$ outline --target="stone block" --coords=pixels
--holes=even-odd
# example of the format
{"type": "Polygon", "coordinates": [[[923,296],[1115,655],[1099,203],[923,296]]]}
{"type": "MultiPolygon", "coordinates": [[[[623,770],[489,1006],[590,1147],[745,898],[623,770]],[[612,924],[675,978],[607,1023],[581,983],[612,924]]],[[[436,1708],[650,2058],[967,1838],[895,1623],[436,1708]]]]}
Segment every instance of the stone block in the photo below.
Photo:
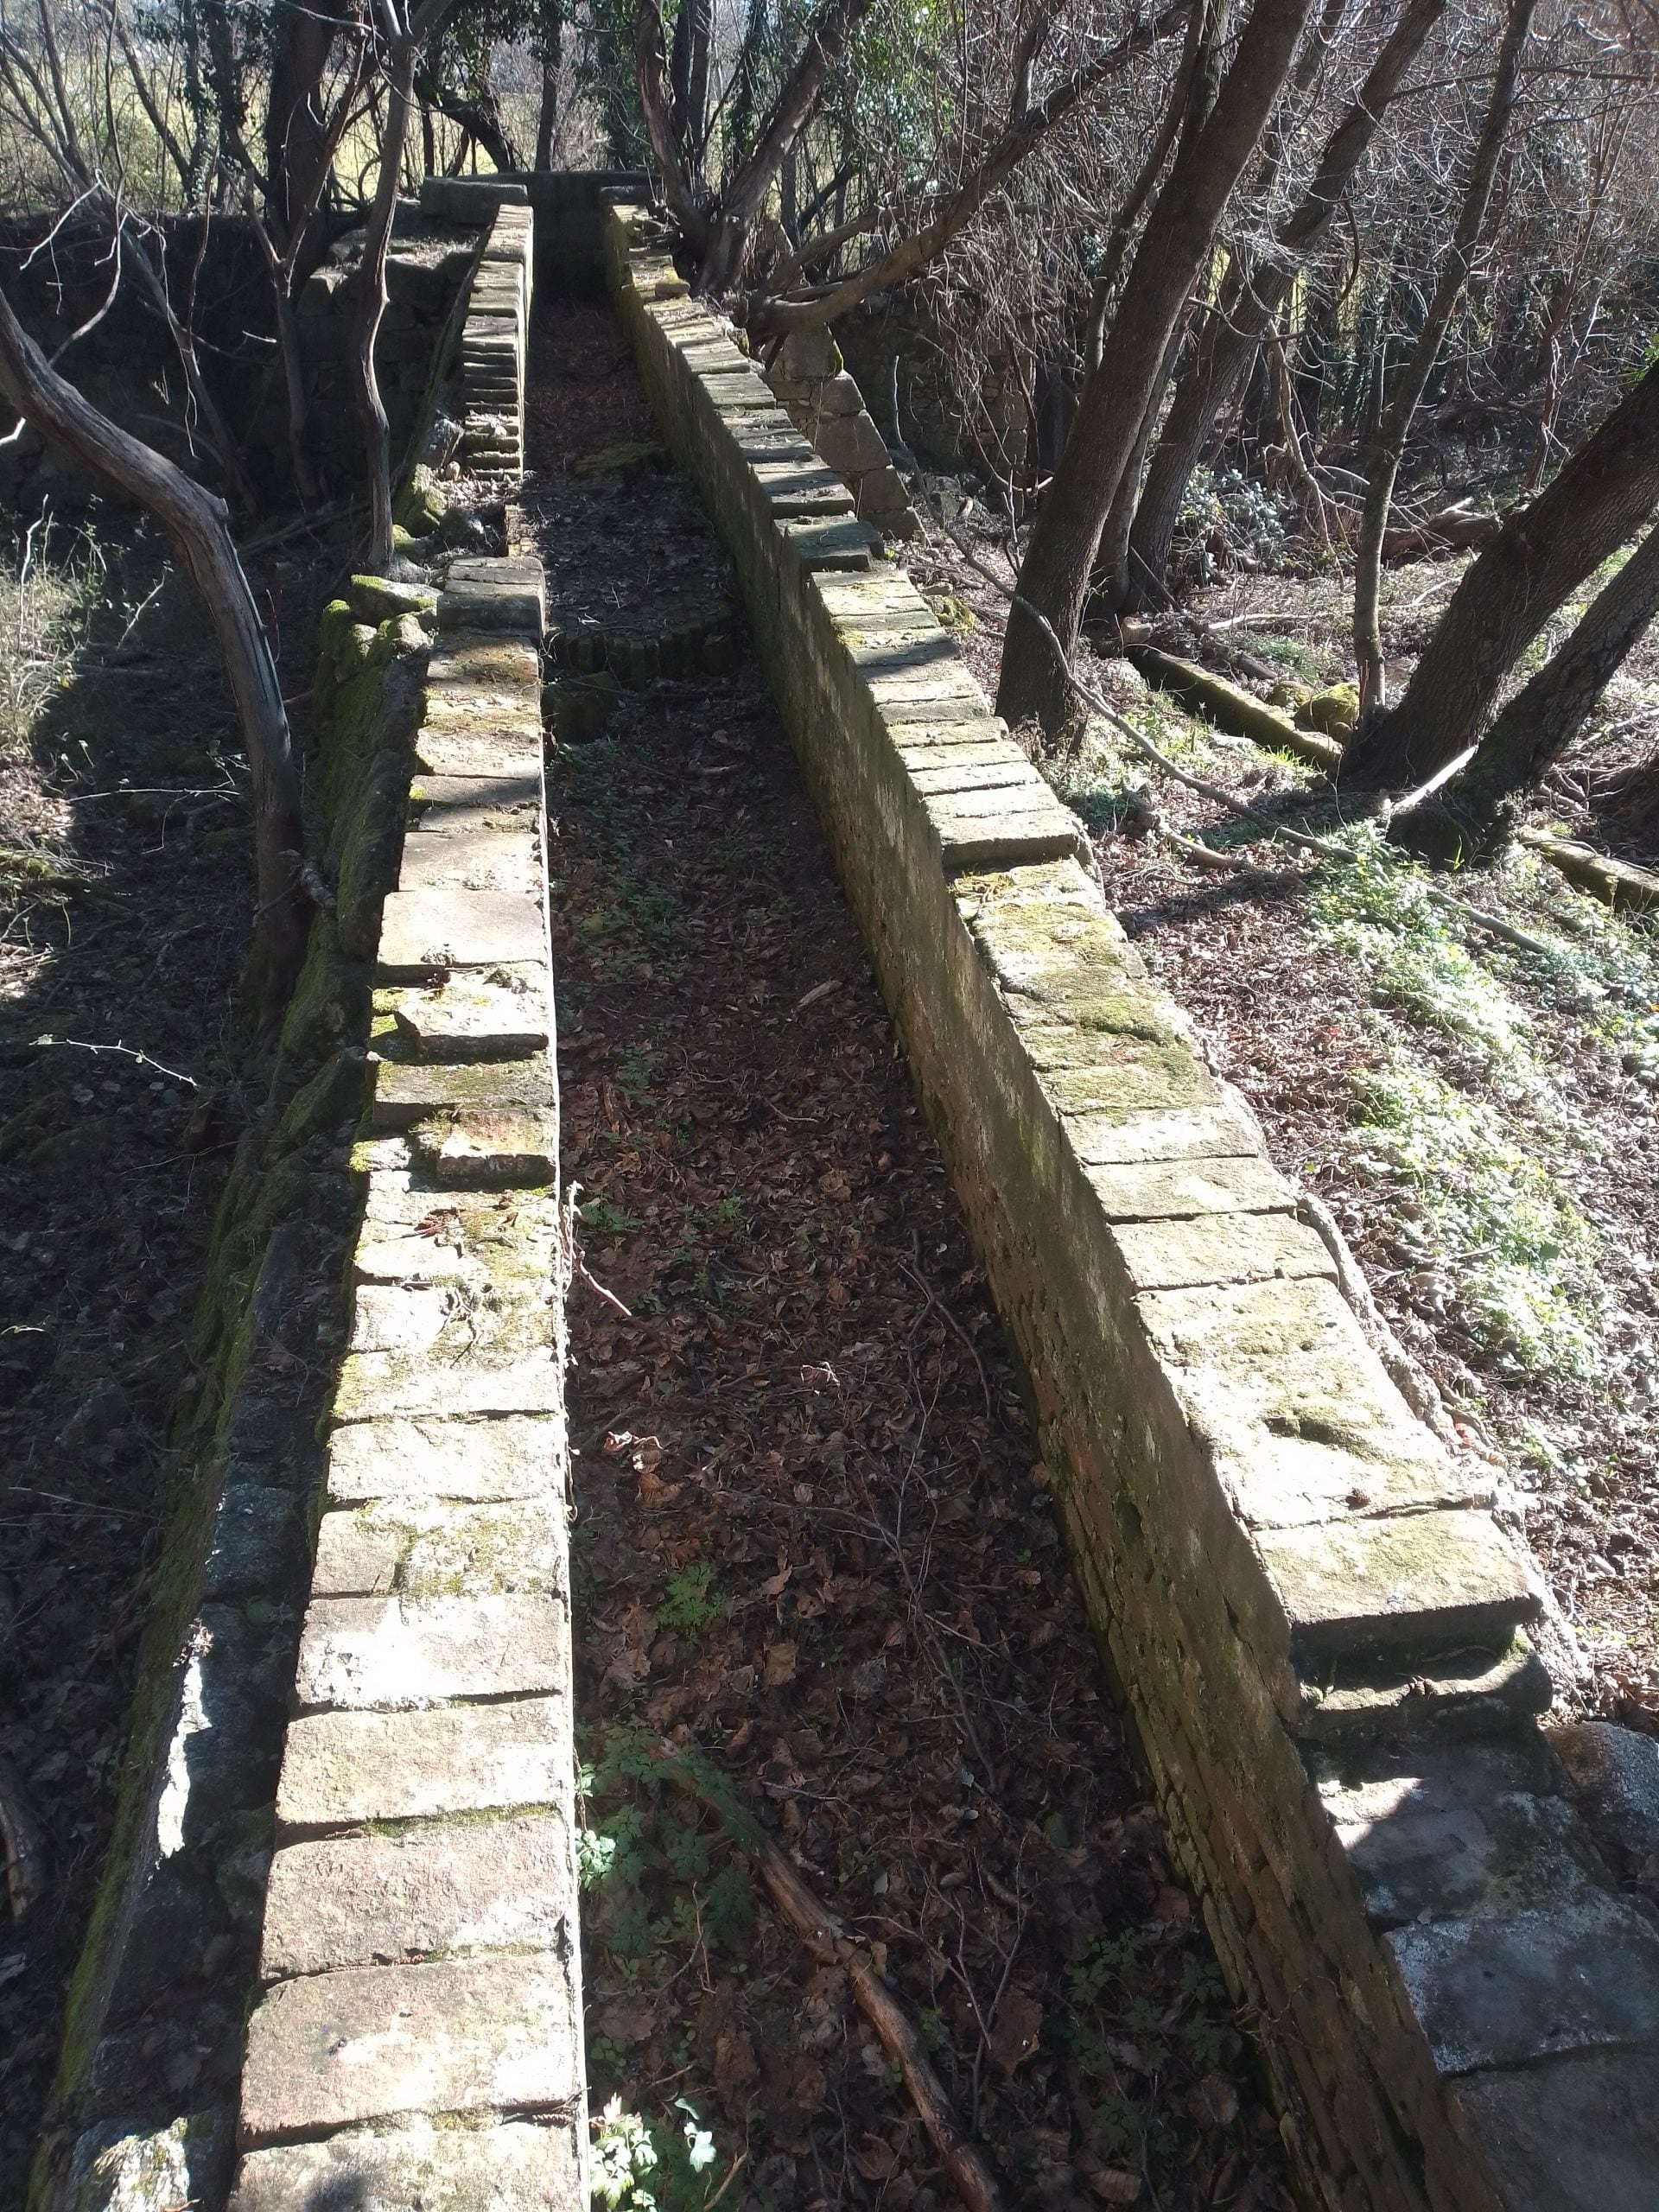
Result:
{"type": "Polygon", "coordinates": [[[546,627],[546,601],[540,560],[453,560],[438,601],[438,636],[454,631],[509,631],[523,637],[540,637],[546,627]]]}
{"type": "Polygon", "coordinates": [[[60,2202],[67,2212],[171,2212],[171,2208],[222,2201],[234,2159],[234,2112],[226,2105],[189,2113],[166,2126],[146,2130],[123,2120],[104,2120],[78,2138],[60,2202]]]}
{"type": "Polygon", "coordinates": [[[505,964],[486,972],[458,974],[430,987],[406,987],[393,995],[390,1009],[400,1039],[424,1060],[519,1058],[548,1049],[552,1027],[546,968],[538,961],[505,964]]]}
{"type": "Polygon", "coordinates": [[[346,1711],[416,1709],[454,1699],[564,1694],[569,1686],[569,1621],[562,1603],[543,1595],[505,1594],[461,1598],[322,1599],[313,1603],[305,1618],[296,1681],[296,1697],[302,1708],[346,1711]]]}
{"type": "Polygon", "coordinates": [[[1335,1264],[1318,1234],[1287,1214],[1234,1214],[1119,1225],[1111,1232],[1131,1284],[1138,1293],[1192,1287],[1325,1276],[1335,1281],[1335,1264]]]}
{"type": "MultiPolygon", "coordinates": [[[[1287,1528],[1358,1513],[1415,1515],[1435,1507],[1465,1505],[1484,1494],[1490,1478],[1449,1457],[1406,1405],[1332,1281],[1313,1280],[1152,1293],[1138,1301],[1143,1325],[1191,1431],[1204,1447],[1236,1511],[1249,1528],[1287,1528]]],[[[1294,1543],[1283,1557],[1311,1620],[1326,1602],[1316,1594],[1320,1544],[1330,1546],[1330,1603],[1335,1606],[1351,1572],[1367,1586],[1397,1551],[1401,1572],[1412,1556],[1412,1534],[1451,1535],[1451,1526],[1409,1519],[1386,1524],[1396,1535],[1358,1538],[1368,1563],[1340,1554],[1335,1530],[1312,1534],[1307,1560],[1294,1543]]],[[[1519,1562],[1489,1521],[1454,1516],[1481,1561],[1510,1590],[1519,1562]]],[[[1448,1557],[1439,1602],[1452,1605],[1461,1573],[1448,1557]]],[[[1439,1580],[1426,1559],[1422,1590],[1427,1603],[1439,1580]]],[[[1357,1586],[1353,1595],[1363,1611],[1377,1593],[1362,1598],[1357,1586]]],[[[1211,1231],[1226,1225],[1226,1217],[1205,1224],[1211,1231]]],[[[1263,1223],[1279,1217],[1232,1217],[1263,1223]]]]}
{"type": "Polygon", "coordinates": [[[543,766],[543,744],[538,693],[526,690],[519,713],[510,719],[499,715],[468,726],[455,718],[423,724],[415,738],[415,772],[417,776],[504,776],[526,782],[539,781],[543,766]]]}
{"type": "Polygon", "coordinates": [[[773,518],[854,516],[854,499],[834,472],[817,462],[810,466],[791,461],[751,463],[750,473],[773,518]]]}
{"type": "Polygon", "coordinates": [[[1542,1912],[1523,1912],[1420,1924],[1393,1930],[1385,1939],[1409,2003],[1428,2040],[1441,2075],[1457,2075],[1490,2066],[1520,2064],[1604,2045],[1659,2045],[1659,1931],[1650,1913],[1617,1894],[1601,1891],[1542,1912]]]}
{"type": "Polygon", "coordinates": [[[794,556],[809,573],[865,572],[872,570],[881,547],[880,535],[868,524],[851,516],[783,519],[773,524],[781,547],[794,556]]]}
{"type": "Polygon", "coordinates": [[[1596,1889],[1597,1877],[1581,1827],[1563,1800],[1516,1791],[1494,1793],[1483,1804],[1440,1804],[1431,1789],[1395,1809],[1337,1827],[1338,1840],[1363,1887],[1368,1914],[1386,1928],[1543,1910],[1552,1912],[1584,1903],[1596,1889]]]}
{"type": "Polygon", "coordinates": [[[582,2092],[571,1976],[562,1960],[534,1956],[352,1969],[275,1984],[255,2007],[249,2024],[241,2119],[245,2145],[406,2114],[546,2110],[571,2103],[582,2092]]]}
{"type": "MultiPolygon", "coordinates": [[[[531,1058],[508,1061],[495,1058],[479,1063],[375,1060],[371,1068],[373,1087],[370,1125],[376,1129],[408,1130],[435,1114],[510,1113],[521,1116],[547,1116],[550,1128],[557,1096],[544,1052],[531,1058]]],[[[533,1147],[537,1163],[534,1180],[549,1180],[547,1148],[538,1141],[533,1147]]]]}
{"type": "Polygon", "coordinates": [[[553,1115],[502,1109],[468,1108],[449,1122],[436,1120],[418,1124],[412,1134],[416,1160],[437,1183],[456,1189],[548,1185],[556,1180],[557,1170],[557,1128],[553,1115]]]}
{"type": "Polygon", "coordinates": [[[856,477],[890,466],[890,455],[874,420],[861,410],[842,414],[825,412],[817,418],[812,431],[812,441],[822,460],[843,478],[856,477]]]}
{"type": "Polygon", "coordinates": [[[1648,2049],[1589,2052],[1510,2072],[1478,2072],[1451,2084],[1450,2095],[1466,2137],[1478,2143],[1507,2212],[1649,2212],[1659,2198],[1659,2052],[1648,2049]]]}
{"type": "Polygon", "coordinates": [[[1139,1223],[1204,1216],[1275,1212],[1294,1210],[1296,1194],[1265,1159],[1244,1155],[1103,1165],[1089,1168],[1088,1179],[1107,1222],[1139,1223]]]}
{"type": "Polygon", "coordinates": [[[1084,834],[1077,817],[1058,802],[1033,771],[1029,784],[995,791],[965,794],[939,793],[925,797],[923,803],[945,871],[1059,856],[1075,851],[1084,834]]]}
{"type": "Polygon", "coordinates": [[[513,1415],[495,1419],[392,1419],[353,1424],[334,1429],[330,1441],[327,1484],[329,1499],[339,1506],[378,1499],[411,1503],[443,1499],[484,1502],[537,1497],[555,1479],[560,1428],[551,1419],[513,1415]]]}
{"type": "Polygon", "coordinates": [[[457,1369],[474,1358],[497,1362],[531,1353],[551,1340],[543,1281],[535,1274],[492,1284],[482,1293],[457,1288],[452,1283],[359,1283],[356,1289],[349,1350],[352,1354],[388,1354],[411,1359],[428,1358],[457,1369]]]}
{"type": "Polygon", "coordinates": [[[1263,1147],[1259,1124],[1240,1093],[1210,1081],[1208,1099],[1198,1104],[1173,1104],[1166,1110],[1087,1111],[1069,1113],[1064,1123],[1064,1140],[1074,1158],[1087,1167],[1144,1166],[1247,1154],[1263,1147]]]}
{"type": "Polygon", "coordinates": [[[563,1408],[557,1376],[550,1353],[539,1351],[497,1360],[473,1357],[461,1364],[388,1351],[349,1355],[342,1363],[333,1414],[337,1422],[376,1421],[395,1416],[467,1418],[512,1414],[559,1414],[563,1408]]]}
{"type": "Polygon", "coordinates": [[[321,2141],[297,2143],[252,2152],[243,2159],[231,2212],[586,2212],[575,2123],[518,2121],[467,2127],[447,2115],[442,2126],[417,2122],[394,2128],[342,2131],[321,2141]]]}
{"type": "Polygon", "coordinates": [[[1602,1721],[1586,1721],[1559,1726],[1550,1732],[1550,1744],[1567,1771],[1574,1795],[1596,1834],[1640,1866],[1659,1856],[1659,1739],[1602,1721]]]}
{"type": "Polygon", "coordinates": [[[341,1711],[298,1717],[289,1726],[276,1806],[278,1831],[289,1834],[461,1814],[518,1810],[565,1802],[574,1770],[571,1711],[567,1699],[550,1697],[391,1713],[341,1711]]]}
{"type": "MultiPolygon", "coordinates": [[[[474,777],[422,778],[413,783],[409,795],[408,810],[410,834],[464,834],[474,830],[504,829],[538,825],[544,799],[539,768],[533,779],[474,777]]],[[[545,948],[537,957],[545,960],[545,948]]]]}
{"type": "Polygon", "coordinates": [[[396,1834],[357,1834],[296,1843],[278,1851],[271,1861],[260,1975],[268,1981],[345,1967],[488,1952],[563,1951],[574,1948],[576,1897],[569,1799],[563,1809],[524,1817],[423,1827],[396,1834]]]}
{"type": "Polygon", "coordinates": [[[1444,1645],[1479,1637],[1501,1643],[1513,1629],[1536,1618],[1539,1604],[1520,1552],[1486,1513],[1453,1510],[1258,1530],[1257,1547],[1289,1626],[1293,1644],[1312,1655],[1363,1645],[1444,1645]]]}
{"type": "Polygon", "coordinates": [[[313,1598],[397,1593],[408,1597],[511,1592],[568,1598],[564,1504],[550,1491],[533,1499],[467,1504],[387,1501],[324,1514],[320,1526],[312,1588],[313,1598]]]}
{"type": "Polygon", "coordinates": [[[1029,790],[1033,772],[1029,762],[1011,743],[1007,747],[969,747],[933,748],[919,758],[912,754],[905,763],[911,787],[922,796],[948,795],[963,798],[974,793],[1029,790]]]}
{"type": "Polygon", "coordinates": [[[424,981],[448,969],[488,968],[546,958],[545,921],[539,897],[505,892],[416,888],[394,892],[385,902],[376,979],[384,983],[424,981]]]}

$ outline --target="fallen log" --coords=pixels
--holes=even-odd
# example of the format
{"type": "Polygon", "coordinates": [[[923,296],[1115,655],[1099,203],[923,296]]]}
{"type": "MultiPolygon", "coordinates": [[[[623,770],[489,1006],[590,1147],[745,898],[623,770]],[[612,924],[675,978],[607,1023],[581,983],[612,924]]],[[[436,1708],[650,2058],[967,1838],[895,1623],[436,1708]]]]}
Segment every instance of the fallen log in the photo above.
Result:
{"type": "Polygon", "coordinates": [[[1496,537],[1503,526],[1503,517],[1474,510],[1467,501],[1459,501],[1414,523],[1398,524],[1384,532],[1381,554],[1385,563],[1400,562],[1441,552],[1480,546],[1496,537]]]}
{"type": "Polygon", "coordinates": [[[1206,669],[1147,645],[1129,643],[1126,655],[1141,673],[1188,709],[1204,713],[1217,728],[1247,738],[1269,749],[1284,752],[1327,772],[1334,769],[1342,756],[1342,747],[1332,738],[1300,728],[1288,715],[1206,669]]]}
{"type": "Polygon", "coordinates": [[[1585,843],[1524,827],[1516,832],[1516,842],[1551,864],[1570,881],[1616,910],[1643,912],[1659,907],[1659,874],[1606,856],[1585,843]]]}

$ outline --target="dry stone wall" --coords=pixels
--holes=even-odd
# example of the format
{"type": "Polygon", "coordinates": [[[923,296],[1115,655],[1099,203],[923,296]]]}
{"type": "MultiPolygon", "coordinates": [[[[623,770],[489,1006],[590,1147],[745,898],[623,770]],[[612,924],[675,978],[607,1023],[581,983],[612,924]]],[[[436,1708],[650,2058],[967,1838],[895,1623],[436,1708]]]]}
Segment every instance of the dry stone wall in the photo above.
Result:
{"type": "MultiPolygon", "coordinates": [[[[576,1888],[557,1102],[545,875],[540,649],[545,616],[540,564],[510,556],[449,564],[414,744],[406,828],[377,931],[366,1135],[355,1156],[364,1206],[351,1264],[352,1321],[327,1425],[324,1494],[280,1777],[259,1970],[242,2075],[233,2212],[308,2212],[321,2202],[543,2212],[585,2203],[586,2121],[576,1888]]],[[[505,203],[495,213],[462,340],[470,397],[463,451],[493,474],[518,472],[531,245],[529,210],[505,203]],[[493,381],[477,390],[471,364],[481,357],[493,381]]]]}
{"type": "Polygon", "coordinates": [[[1531,1637],[1541,1602],[1529,1559],[1492,1512],[1489,1469],[1447,1453],[1403,1402],[1338,1289],[1331,1254],[1303,1224],[1242,1099],[1211,1075],[1191,1025],[1150,982],[1098,889],[1078,826],[1010,741],[941,627],[744,355],[689,296],[644,209],[615,207],[609,239],[613,290],[665,435],[701,488],[736,561],[754,631],[869,949],[1025,1367],[1089,1607],[1232,1986],[1255,2021],[1301,2194],[1327,2207],[1531,2211],[1651,2203],[1659,2158],[1659,1931],[1644,1907],[1614,1889],[1535,1724],[1551,1687],[1531,1637]]]}

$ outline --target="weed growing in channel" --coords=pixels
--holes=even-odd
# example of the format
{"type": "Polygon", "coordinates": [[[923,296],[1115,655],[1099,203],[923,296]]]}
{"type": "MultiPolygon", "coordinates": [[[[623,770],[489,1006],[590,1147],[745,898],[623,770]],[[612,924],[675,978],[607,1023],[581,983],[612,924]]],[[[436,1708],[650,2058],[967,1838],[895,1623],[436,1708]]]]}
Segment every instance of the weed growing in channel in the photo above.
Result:
{"type": "Polygon", "coordinates": [[[578,1779],[584,1822],[576,1839],[585,1947],[620,2000],[626,2026],[601,2010],[588,2045],[591,2079],[613,2093],[594,2127],[593,2187],[595,2202],[635,2212],[696,2212],[714,2194],[718,2152],[693,2106],[680,2098],[653,2118],[625,2108],[624,2096],[645,2094],[652,2047],[672,2026],[674,1986],[690,1966],[703,1975],[741,1966],[754,1913],[748,1874],[728,1847],[753,1838],[753,1824],[715,1772],[690,1753],[681,1755],[705,1803],[711,1798],[723,1808],[716,1818],[670,1785],[672,1768],[649,1732],[623,1727],[611,1730],[602,1758],[580,1769],[578,1779]]]}
{"type": "Polygon", "coordinates": [[[711,1567],[705,1561],[695,1561],[671,1578],[664,1598],[656,1611],[658,1625],[697,1637],[723,1615],[725,1599],[715,1583],[711,1567]]]}
{"type": "Polygon", "coordinates": [[[712,2133],[702,2127],[698,2113],[685,2099],[676,2099],[673,2110],[684,2115],[677,2131],[667,2124],[654,2125],[623,2107],[620,2096],[613,2096],[591,2124],[590,2178],[594,2199],[617,2212],[697,2212],[709,2202],[715,2177],[709,2172],[718,2155],[712,2133]]]}

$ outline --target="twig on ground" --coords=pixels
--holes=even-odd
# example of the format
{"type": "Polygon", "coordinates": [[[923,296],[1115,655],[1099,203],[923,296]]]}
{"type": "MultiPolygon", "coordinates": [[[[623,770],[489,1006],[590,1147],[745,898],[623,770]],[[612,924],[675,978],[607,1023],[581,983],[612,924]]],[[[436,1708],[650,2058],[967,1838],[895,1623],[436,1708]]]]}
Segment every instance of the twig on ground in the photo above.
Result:
{"type": "Polygon", "coordinates": [[[196,1079],[164,1065],[137,1048],[130,1048],[120,1043],[107,1045],[54,1037],[49,1033],[44,1033],[32,1040],[36,1048],[52,1047],[83,1050],[93,1054],[112,1054],[130,1058],[141,1065],[155,1069],[159,1074],[194,1090],[200,1087],[196,1079]]]}
{"type": "MultiPolygon", "coordinates": [[[[733,1835],[734,1847],[751,1859],[778,1913],[818,1965],[840,1967],[889,2059],[897,2066],[952,2185],[969,2212],[998,2212],[1000,2201],[995,2180],[982,2155],[962,2129],[917,2031],[894,1994],[775,1845],[751,1821],[744,1834],[733,1835]]],[[[662,1753],[664,1776],[729,1825],[730,1805],[722,1791],[714,1787],[665,1745],[662,1753]]]]}
{"type": "Polygon", "coordinates": [[[1328,1207],[1318,1195],[1306,1189],[1297,1192],[1297,1216],[1319,1236],[1336,1267],[1339,1290],[1357,1317],[1387,1372],[1411,1408],[1452,1452],[1464,1447],[1433,1377],[1411,1357],[1381,1313],[1368,1283],[1328,1207]]]}
{"type": "Polygon", "coordinates": [[[993,1417],[993,1402],[988,1379],[977,1350],[965,1329],[938,1296],[919,1270],[919,1236],[912,1237],[912,1255],[918,1264],[912,1266],[901,1262],[900,1265],[922,1292],[927,1301],[927,1310],[937,1310],[972,1358],[981,1384],[987,1421],[993,1417]]]}

